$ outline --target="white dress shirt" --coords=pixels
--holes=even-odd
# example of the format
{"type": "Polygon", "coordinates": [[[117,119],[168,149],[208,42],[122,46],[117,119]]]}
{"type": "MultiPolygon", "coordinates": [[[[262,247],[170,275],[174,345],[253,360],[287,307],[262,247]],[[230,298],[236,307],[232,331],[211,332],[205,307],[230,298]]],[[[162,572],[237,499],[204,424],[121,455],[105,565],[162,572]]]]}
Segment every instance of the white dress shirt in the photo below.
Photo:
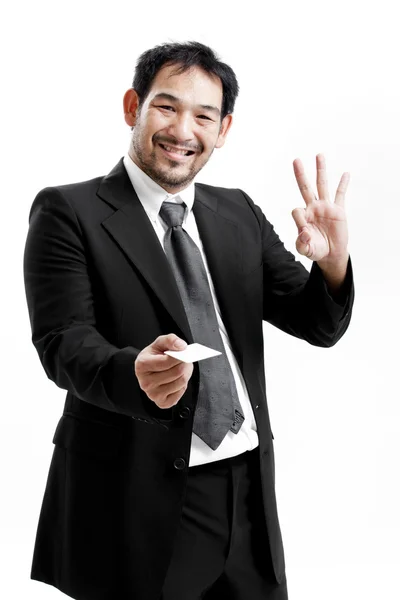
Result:
{"type": "Polygon", "coordinates": [[[192,208],[194,201],[195,189],[194,182],[177,194],[171,194],[167,192],[138,167],[132,160],[129,154],[125,154],[123,161],[131,182],[146,213],[153,226],[162,247],[167,226],[159,215],[162,203],[166,200],[179,203],[184,202],[186,206],[185,214],[182,226],[198,247],[201,253],[206,271],[217,316],[221,336],[236,385],[239,399],[245,419],[237,435],[229,431],[217,449],[213,450],[194,433],[192,433],[191,449],[189,467],[231,457],[253,449],[259,444],[255,419],[244,380],[233,352],[223,321],[200,238],[192,208]]]}

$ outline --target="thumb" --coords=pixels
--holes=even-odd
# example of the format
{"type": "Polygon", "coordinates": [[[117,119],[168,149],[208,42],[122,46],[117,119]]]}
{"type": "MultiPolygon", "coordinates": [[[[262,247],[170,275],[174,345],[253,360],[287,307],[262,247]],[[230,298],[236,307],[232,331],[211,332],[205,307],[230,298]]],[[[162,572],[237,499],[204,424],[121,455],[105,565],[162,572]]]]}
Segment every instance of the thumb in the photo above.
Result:
{"type": "Polygon", "coordinates": [[[153,342],[152,347],[157,353],[162,353],[166,350],[184,350],[188,344],[184,340],[180,338],[175,334],[164,335],[160,336],[153,342]]]}
{"type": "Polygon", "coordinates": [[[300,254],[305,256],[310,259],[312,254],[311,243],[311,237],[308,231],[305,229],[299,232],[296,242],[296,248],[299,253],[300,254]]]}
{"type": "Polygon", "coordinates": [[[292,211],[292,216],[298,228],[299,234],[301,230],[301,229],[307,226],[307,222],[305,216],[305,209],[303,208],[297,208],[292,211]]]}

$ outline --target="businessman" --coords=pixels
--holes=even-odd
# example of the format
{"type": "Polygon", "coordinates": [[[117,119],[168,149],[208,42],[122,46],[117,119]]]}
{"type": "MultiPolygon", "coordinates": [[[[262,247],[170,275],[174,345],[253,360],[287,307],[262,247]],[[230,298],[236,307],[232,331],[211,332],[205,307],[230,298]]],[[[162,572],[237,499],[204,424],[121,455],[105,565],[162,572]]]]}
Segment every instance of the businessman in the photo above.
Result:
{"type": "Polygon", "coordinates": [[[55,445],[38,526],[31,577],[54,586],[76,600],[284,600],[288,597],[284,557],[275,496],[274,451],[265,390],[262,320],[315,346],[330,347],[342,337],[349,324],[354,294],[344,202],[349,176],[344,173],[332,201],[329,197],[324,156],[317,155],[316,193],[307,179],[300,159],[294,160],[294,170],[304,204],[292,212],[298,231],[296,250],[313,261],[309,273],[285,247],[260,209],[243,190],[209,186],[193,181],[215,149],[223,146],[231,126],[238,85],[235,74],[208,46],[194,42],[162,44],[143,53],[138,59],[133,84],[123,98],[125,121],[133,130],[129,150],[108,175],[79,183],[41,189],[32,205],[24,257],[24,277],[33,341],[47,376],[67,392],[64,409],[53,439],[55,445]],[[218,356],[187,362],[181,352],[194,342],[218,351],[218,356]]]}

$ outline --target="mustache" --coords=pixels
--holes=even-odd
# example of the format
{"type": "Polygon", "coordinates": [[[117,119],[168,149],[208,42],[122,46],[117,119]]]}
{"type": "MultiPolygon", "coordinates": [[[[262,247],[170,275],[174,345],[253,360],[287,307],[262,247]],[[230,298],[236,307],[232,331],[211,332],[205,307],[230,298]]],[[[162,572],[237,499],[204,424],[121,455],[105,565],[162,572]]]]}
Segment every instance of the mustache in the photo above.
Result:
{"type": "Polygon", "coordinates": [[[185,143],[186,142],[181,142],[175,138],[163,136],[164,135],[155,135],[153,138],[153,142],[161,143],[167,145],[176,146],[180,148],[188,151],[201,152],[203,151],[203,145],[199,144],[194,145],[185,143]]]}

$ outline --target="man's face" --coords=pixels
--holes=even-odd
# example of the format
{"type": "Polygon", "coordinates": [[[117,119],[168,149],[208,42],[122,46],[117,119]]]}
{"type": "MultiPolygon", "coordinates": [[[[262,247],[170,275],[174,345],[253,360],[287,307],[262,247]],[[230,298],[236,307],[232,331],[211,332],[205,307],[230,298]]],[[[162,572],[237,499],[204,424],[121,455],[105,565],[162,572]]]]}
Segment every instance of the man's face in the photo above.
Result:
{"type": "Polygon", "coordinates": [[[215,147],[222,147],[231,123],[231,115],[227,115],[221,123],[222,84],[219,78],[210,76],[200,68],[195,67],[180,74],[176,74],[177,65],[163,67],[158,73],[140,110],[137,110],[138,97],[134,90],[128,90],[124,97],[125,120],[134,127],[129,155],[134,162],[155,181],[168,192],[175,193],[185,188],[208,161],[215,147]]]}

